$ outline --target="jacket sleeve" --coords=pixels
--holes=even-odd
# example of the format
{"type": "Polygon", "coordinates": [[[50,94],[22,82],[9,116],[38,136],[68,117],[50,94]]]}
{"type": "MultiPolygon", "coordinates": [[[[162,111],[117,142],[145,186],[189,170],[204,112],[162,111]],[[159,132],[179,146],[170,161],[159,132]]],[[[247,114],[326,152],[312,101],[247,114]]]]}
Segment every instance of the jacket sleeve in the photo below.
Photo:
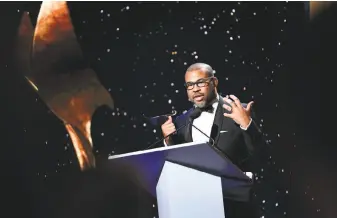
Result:
{"type": "Polygon", "coordinates": [[[257,150],[262,147],[265,143],[264,139],[263,134],[257,123],[256,124],[257,119],[254,111],[252,111],[251,115],[252,121],[250,125],[247,129],[248,130],[242,130],[242,132],[245,144],[248,150],[249,155],[251,155],[257,150]]]}

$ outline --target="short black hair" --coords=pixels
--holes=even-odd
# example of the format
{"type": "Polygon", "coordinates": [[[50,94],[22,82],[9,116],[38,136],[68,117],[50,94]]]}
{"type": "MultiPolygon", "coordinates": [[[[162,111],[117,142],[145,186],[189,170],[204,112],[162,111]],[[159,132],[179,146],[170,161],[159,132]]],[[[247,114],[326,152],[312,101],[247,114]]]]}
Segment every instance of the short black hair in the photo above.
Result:
{"type": "Polygon", "coordinates": [[[191,71],[200,70],[201,70],[206,73],[208,77],[213,77],[214,75],[214,71],[210,65],[203,63],[197,63],[190,65],[186,71],[186,73],[191,71]]]}

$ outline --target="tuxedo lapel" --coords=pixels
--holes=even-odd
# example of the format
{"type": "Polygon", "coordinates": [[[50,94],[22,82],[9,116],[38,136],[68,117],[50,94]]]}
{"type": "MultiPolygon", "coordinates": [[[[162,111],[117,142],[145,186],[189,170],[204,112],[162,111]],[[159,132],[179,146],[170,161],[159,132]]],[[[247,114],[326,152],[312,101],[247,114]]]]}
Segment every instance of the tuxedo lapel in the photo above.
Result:
{"type": "MultiPolygon", "coordinates": [[[[187,126],[187,130],[185,136],[186,141],[188,142],[192,142],[193,141],[192,134],[192,125],[190,122],[187,126]]],[[[186,121],[189,122],[189,120],[186,121]]]]}
{"type": "Polygon", "coordinates": [[[217,144],[218,144],[220,133],[224,126],[227,126],[228,122],[230,119],[226,117],[224,117],[223,113],[229,113],[231,112],[223,108],[223,105],[226,104],[230,106],[229,104],[225,102],[221,96],[219,96],[219,103],[216,112],[213,124],[212,133],[211,131],[211,136],[214,140],[216,145],[217,144]]]}
{"type": "Polygon", "coordinates": [[[224,102],[221,96],[219,96],[219,102],[214,119],[213,126],[211,134],[211,136],[214,140],[215,144],[216,145],[219,139],[220,131],[222,128],[223,120],[224,116],[223,118],[224,109],[223,106],[224,102]]]}

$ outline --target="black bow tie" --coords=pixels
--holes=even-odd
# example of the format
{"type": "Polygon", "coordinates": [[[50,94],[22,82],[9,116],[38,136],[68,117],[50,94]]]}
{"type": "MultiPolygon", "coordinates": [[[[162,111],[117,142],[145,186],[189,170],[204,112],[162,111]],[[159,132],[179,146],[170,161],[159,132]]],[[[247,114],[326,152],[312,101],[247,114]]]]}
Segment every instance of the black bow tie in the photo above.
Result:
{"type": "Polygon", "coordinates": [[[213,105],[208,105],[208,106],[201,108],[200,108],[202,112],[206,112],[213,113],[214,110],[213,105]]]}

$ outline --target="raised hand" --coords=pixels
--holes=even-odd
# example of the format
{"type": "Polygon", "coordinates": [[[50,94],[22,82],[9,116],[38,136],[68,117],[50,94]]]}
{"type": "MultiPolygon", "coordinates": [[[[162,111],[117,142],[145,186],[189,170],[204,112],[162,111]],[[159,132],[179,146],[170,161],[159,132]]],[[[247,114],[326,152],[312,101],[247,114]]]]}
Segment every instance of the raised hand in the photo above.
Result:
{"type": "MultiPolygon", "coordinates": [[[[172,117],[170,116],[169,115],[168,119],[161,127],[162,132],[164,137],[166,137],[176,131],[176,128],[172,120],[172,117]]],[[[165,140],[168,145],[169,140],[167,137],[165,140]]]]}
{"type": "Polygon", "coordinates": [[[230,95],[225,97],[222,99],[230,105],[224,104],[222,107],[229,111],[232,113],[224,113],[224,116],[232,119],[239,125],[243,128],[246,128],[249,124],[251,120],[251,109],[254,102],[252,101],[248,103],[246,108],[242,106],[241,102],[240,101],[237,97],[233,95],[230,95]]]}

